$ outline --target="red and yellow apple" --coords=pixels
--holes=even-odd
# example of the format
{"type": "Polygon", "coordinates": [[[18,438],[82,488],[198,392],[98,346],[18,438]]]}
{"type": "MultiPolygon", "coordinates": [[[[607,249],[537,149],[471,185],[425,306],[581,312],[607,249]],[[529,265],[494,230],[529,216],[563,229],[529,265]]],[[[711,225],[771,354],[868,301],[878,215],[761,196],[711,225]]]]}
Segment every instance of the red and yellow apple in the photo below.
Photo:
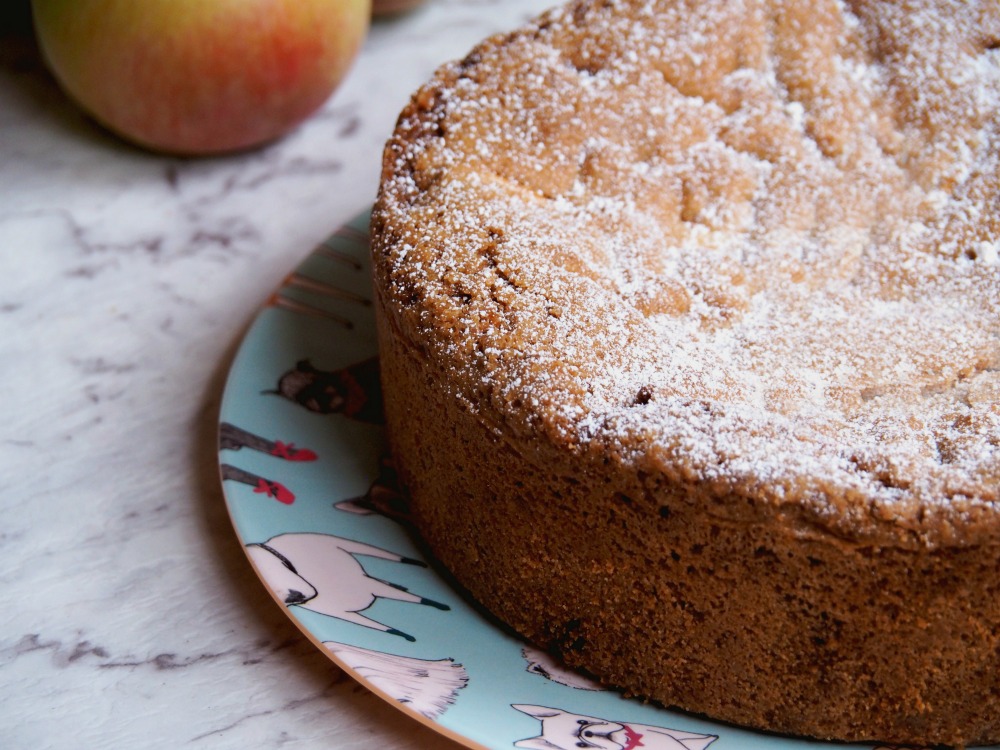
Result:
{"type": "Polygon", "coordinates": [[[130,141],[151,149],[183,154],[211,154],[250,148],[281,136],[320,107],[342,80],[365,39],[371,12],[371,0],[32,0],[36,32],[44,57],[59,83],[79,105],[105,126],[130,141]]]}

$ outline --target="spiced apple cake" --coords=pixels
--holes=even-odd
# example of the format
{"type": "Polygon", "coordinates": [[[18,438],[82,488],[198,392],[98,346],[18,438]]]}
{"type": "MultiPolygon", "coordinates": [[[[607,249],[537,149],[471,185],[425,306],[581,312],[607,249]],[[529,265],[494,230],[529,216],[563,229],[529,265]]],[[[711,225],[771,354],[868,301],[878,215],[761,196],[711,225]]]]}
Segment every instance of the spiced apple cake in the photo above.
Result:
{"type": "Polygon", "coordinates": [[[626,692],[730,722],[813,737],[959,746],[1000,740],[1000,3],[921,0],[579,0],[476,47],[464,60],[443,66],[412,98],[387,146],[372,230],[381,361],[390,441],[420,534],[471,595],[525,637],[626,692]]]}

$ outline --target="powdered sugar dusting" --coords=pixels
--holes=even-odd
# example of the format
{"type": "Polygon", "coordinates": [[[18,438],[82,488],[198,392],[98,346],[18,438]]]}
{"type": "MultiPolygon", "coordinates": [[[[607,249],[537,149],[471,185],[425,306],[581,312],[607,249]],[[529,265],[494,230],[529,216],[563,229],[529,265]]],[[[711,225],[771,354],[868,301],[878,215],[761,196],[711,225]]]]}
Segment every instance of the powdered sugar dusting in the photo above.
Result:
{"type": "Polygon", "coordinates": [[[434,356],[454,368],[456,393],[473,408],[488,403],[504,416],[503,429],[515,435],[541,430],[581,451],[602,449],[628,463],[684,481],[711,482],[723,491],[807,504],[817,516],[854,524],[889,517],[918,534],[944,534],[927,509],[947,510],[952,528],[1000,499],[1000,8],[995,2],[735,2],[620,2],[580,2],[547,14],[526,30],[484,44],[416,95],[387,151],[386,174],[374,221],[379,284],[398,307],[399,322],[434,356]]]}

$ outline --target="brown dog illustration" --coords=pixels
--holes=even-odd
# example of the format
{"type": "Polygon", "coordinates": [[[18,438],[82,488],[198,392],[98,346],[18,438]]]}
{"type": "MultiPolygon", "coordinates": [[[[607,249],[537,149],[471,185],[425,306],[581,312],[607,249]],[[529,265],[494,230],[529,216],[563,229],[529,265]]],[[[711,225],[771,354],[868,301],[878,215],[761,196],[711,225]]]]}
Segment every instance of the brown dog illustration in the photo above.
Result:
{"type": "Polygon", "coordinates": [[[382,399],[377,356],[362,361],[337,370],[321,370],[312,365],[308,359],[299,360],[295,367],[281,375],[275,390],[265,392],[280,395],[316,413],[325,414],[342,414],[350,419],[373,424],[383,424],[382,399]]]}

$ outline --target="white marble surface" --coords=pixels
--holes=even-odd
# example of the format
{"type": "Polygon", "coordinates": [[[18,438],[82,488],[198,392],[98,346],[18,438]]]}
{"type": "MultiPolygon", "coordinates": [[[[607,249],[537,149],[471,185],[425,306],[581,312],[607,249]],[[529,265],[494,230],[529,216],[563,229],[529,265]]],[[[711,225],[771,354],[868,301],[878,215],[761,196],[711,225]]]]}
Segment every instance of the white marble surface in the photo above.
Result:
{"type": "Polygon", "coordinates": [[[314,245],[371,201],[377,185],[382,145],[408,95],[441,61],[464,54],[482,36],[514,25],[550,4],[544,0],[431,0],[412,14],[375,24],[349,77],[321,111],[288,137],[262,150],[224,158],[188,160],[152,155],[122,144],[80,115],[47,75],[27,34],[4,36],[0,52],[0,470],[4,490],[0,495],[0,748],[375,748],[440,749],[458,747],[358,687],[301,635],[253,577],[231,527],[217,478],[215,432],[221,386],[240,336],[264,298],[314,245]]]}

